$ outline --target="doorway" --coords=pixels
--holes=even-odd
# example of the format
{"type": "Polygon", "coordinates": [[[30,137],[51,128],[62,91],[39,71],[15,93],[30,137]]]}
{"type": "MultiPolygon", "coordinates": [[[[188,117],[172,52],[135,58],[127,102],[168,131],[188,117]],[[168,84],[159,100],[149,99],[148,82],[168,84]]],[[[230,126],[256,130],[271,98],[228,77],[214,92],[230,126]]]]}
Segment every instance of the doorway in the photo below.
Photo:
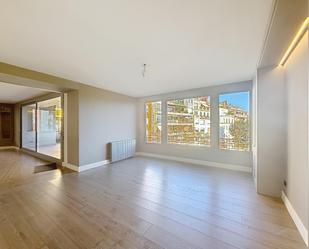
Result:
{"type": "Polygon", "coordinates": [[[10,104],[0,104],[0,146],[12,146],[14,143],[14,105],[10,104]]]}
{"type": "Polygon", "coordinates": [[[59,96],[48,99],[34,102],[26,104],[21,106],[21,148],[32,151],[54,158],[58,159],[62,159],[62,147],[63,141],[62,137],[63,131],[63,117],[62,98],[63,97],[59,96]]]}

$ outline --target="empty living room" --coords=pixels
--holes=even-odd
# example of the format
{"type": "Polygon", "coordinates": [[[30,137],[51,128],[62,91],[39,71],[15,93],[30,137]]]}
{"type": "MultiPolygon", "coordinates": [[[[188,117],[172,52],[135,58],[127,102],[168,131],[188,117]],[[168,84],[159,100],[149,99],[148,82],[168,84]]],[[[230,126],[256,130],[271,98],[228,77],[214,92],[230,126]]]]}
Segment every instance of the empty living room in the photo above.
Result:
{"type": "Polygon", "coordinates": [[[309,201],[309,13],[309,0],[92,0],[27,0],[0,0],[0,245],[1,249],[308,249],[309,201]]]}

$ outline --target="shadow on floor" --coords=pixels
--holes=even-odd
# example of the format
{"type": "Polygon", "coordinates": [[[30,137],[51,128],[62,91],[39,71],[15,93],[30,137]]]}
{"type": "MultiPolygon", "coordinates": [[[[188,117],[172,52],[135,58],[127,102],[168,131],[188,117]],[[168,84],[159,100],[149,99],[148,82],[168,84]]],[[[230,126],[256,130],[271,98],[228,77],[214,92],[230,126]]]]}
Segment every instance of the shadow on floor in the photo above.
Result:
{"type": "Polygon", "coordinates": [[[57,169],[57,167],[56,163],[48,163],[50,164],[35,166],[34,168],[34,172],[35,174],[38,173],[49,171],[57,169]]]}

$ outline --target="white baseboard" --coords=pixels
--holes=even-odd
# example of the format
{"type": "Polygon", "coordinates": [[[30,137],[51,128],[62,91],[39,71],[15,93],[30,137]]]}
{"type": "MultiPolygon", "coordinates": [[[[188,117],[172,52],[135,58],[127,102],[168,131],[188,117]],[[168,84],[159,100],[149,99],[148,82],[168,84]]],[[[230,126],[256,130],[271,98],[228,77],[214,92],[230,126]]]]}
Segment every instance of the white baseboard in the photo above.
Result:
{"type": "Polygon", "coordinates": [[[62,165],[63,166],[68,168],[77,172],[82,172],[88,170],[105,165],[109,164],[111,162],[108,160],[103,160],[105,161],[101,161],[85,165],[79,166],[68,163],[63,162],[62,165]]]}
{"type": "Polygon", "coordinates": [[[308,231],[302,222],[297,213],[290,202],[286,195],[285,194],[283,190],[282,193],[282,200],[284,203],[287,209],[295,224],[303,239],[307,246],[308,246],[308,231]]]}
{"type": "Polygon", "coordinates": [[[143,152],[136,152],[136,156],[140,156],[151,157],[156,158],[169,160],[187,163],[201,165],[206,166],[215,167],[233,170],[247,172],[252,172],[252,168],[247,166],[238,165],[222,163],[199,160],[187,158],[178,157],[162,155],[160,154],[147,153],[143,152]]]}
{"type": "Polygon", "coordinates": [[[85,165],[79,166],[79,172],[81,172],[91,169],[102,166],[109,164],[111,162],[108,160],[102,160],[104,161],[100,161],[98,162],[85,165]]]}
{"type": "Polygon", "coordinates": [[[79,172],[79,166],[72,164],[64,162],[62,162],[62,166],[77,172],[79,172]]]}
{"type": "Polygon", "coordinates": [[[13,149],[19,150],[18,149],[20,148],[16,146],[0,146],[0,150],[13,149]]]}

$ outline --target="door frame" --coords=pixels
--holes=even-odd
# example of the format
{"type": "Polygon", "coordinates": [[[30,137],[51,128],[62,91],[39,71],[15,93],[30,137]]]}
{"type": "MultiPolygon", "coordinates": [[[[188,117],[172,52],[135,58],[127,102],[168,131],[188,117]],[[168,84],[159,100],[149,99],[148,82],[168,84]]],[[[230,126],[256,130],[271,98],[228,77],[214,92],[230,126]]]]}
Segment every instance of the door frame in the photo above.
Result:
{"type": "Polygon", "coordinates": [[[35,156],[37,156],[43,159],[61,164],[63,162],[64,158],[64,111],[65,113],[64,106],[64,94],[62,93],[57,93],[53,92],[53,93],[38,97],[34,99],[21,103],[19,110],[20,112],[19,119],[20,117],[20,143],[19,148],[24,151],[29,153],[35,156]],[[38,152],[38,130],[37,132],[38,126],[38,103],[44,101],[55,98],[58,98],[56,97],[60,97],[61,101],[62,114],[61,121],[61,131],[60,135],[61,139],[60,148],[60,158],[56,158],[42,153],[38,152]],[[24,148],[22,145],[22,131],[23,133],[22,126],[22,121],[23,123],[22,114],[22,109],[24,106],[31,105],[31,104],[35,104],[35,150],[27,149],[29,148],[24,148]]]}

